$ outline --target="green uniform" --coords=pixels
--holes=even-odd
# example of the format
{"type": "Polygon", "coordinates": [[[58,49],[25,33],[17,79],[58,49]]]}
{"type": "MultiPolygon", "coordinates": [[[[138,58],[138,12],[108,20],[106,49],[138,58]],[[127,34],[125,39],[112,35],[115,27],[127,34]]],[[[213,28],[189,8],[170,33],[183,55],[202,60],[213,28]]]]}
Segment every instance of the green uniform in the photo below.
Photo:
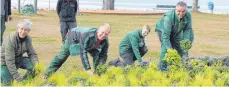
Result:
{"type": "Polygon", "coordinates": [[[141,51],[144,51],[140,48],[143,48],[145,45],[144,37],[141,35],[142,30],[140,29],[137,30],[129,33],[128,32],[127,36],[124,37],[120,43],[119,47],[119,51],[120,55],[122,55],[126,53],[133,53],[137,60],[140,62],[142,61],[141,51]]]}
{"type": "Polygon", "coordinates": [[[61,48],[60,52],[56,55],[52,61],[49,66],[46,70],[46,75],[49,76],[53,73],[56,72],[67,59],[69,55],[76,56],[76,55],[80,55],[85,70],[87,70],[91,69],[89,62],[87,53],[89,52],[93,58],[93,62],[94,68],[96,71],[96,67],[100,64],[105,64],[105,63],[107,59],[108,46],[109,48],[108,38],[107,38],[103,40],[96,46],[97,40],[98,42],[96,34],[97,33],[97,29],[95,28],[78,27],[76,27],[78,28],[73,28],[67,35],[66,41],[65,42],[61,48]]]}
{"type": "Polygon", "coordinates": [[[183,40],[191,40],[189,41],[193,42],[194,36],[193,34],[192,23],[191,13],[188,10],[185,15],[182,19],[179,19],[177,15],[176,14],[175,10],[173,10],[168,12],[162,17],[162,19],[161,20],[157,22],[156,27],[156,31],[158,32],[161,43],[161,53],[160,58],[161,64],[160,66],[161,70],[165,70],[167,68],[167,64],[163,61],[162,60],[164,57],[167,49],[169,48],[173,48],[177,50],[181,57],[184,54],[182,48],[181,50],[180,41],[183,40]]]}
{"type": "Polygon", "coordinates": [[[116,66],[120,66],[122,67],[128,65],[133,65],[136,60],[138,60],[138,62],[142,62],[142,56],[144,56],[147,52],[148,50],[146,46],[145,45],[144,37],[143,37],[141,33],[142,31],[142,29],[139,29],[132,32],[129,32],[121,41],[119,47],[119,52],[120,56],[123,60],[122,62],[120,59],[116,59],[109,62],[109,65],[116,66]]]}
{"type": "Polygon", "coordinates": [[[20,76],[18,72],[18,68],[26,69],[27,70],[27,74],[23,77],[27,77],[30,75],[34,75],[34,64],[38,62],[37,54],[36,53],[32,45],[32,41],[30,37],[30,36],[27,35],[24,39],[20,39],[18,35],[18,32],[13,32],[4,40],[3,45],[1,49],[1,79],[4,84],[8,84],[12,81],[20,76]],[[27,53],[28,56],[23,56],[24,53],[27,53]]]}

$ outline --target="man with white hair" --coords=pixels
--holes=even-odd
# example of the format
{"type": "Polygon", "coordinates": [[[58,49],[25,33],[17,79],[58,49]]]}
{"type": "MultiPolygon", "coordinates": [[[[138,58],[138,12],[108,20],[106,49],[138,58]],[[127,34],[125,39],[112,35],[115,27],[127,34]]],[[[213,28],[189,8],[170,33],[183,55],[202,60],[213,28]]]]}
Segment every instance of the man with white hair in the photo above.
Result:
{"type": "Polygon", "coordinates": [[[192,21],[191,14],[188,10],[187,12],[187,5],[185,2],[181,1],[179,1],[176,6],[176,9],[170,11],[164,14],[164,16],[156,23],[156,27],[155,31],[157,32],[159,39],[161,43],[161,50],[159,68],[160,66],[161,71],[166,71],[167,69],[167,63],[163,59],[165,56],[165,52],[166,54],[167,49],[172,48],[177,50],[181,57],[184,56],[185,53],[184,52],[181,48],[180,41],[184,40],[188,40],[191,41],[192,44],[194,37],[192,26],[192,21]]]}
{"type": "Polygon", "coordinates": [[[138,61],[140,65],[145,65],[148,63],[142,61],[142,57],[147,53],[148,49],[146,46],[145,42],[145,38],[149,33],[151,30],[150,26],[149,25],[145,25],[140,29],[138,29],[132,32],[129,32],[122,40],[119,45],[119,51],[120,57],[123,59],[116,59],[109,62],[109,65],[120,66],[133,65],[135,61],[138,61]]]}
{"type": "Polygon", "coordinates": [[[89,75],[93,75],[93,73],[90,66],[87,53],[89,52],[93,58],[93,62],[95,73],[96,71],[96,69],[99,64],[105,64],[107,59],[108,47],[109,47],[108,36],[110,34],[111,30],[111,28],[109,24],[102,24],[98,29],[96,28],[81,27],[73,28],[69,33],[68,31],[67,37],[64,44],[62,46],[59,53],[54,57],[49,66],[46,70],[45,78],[49,78],[52,73],[56,72],[67,59],[69,56],[69,55],[73,56],[80,55],[82,63],[84,67],[84,68],[88,74],[89,75]]]}
{"type": "Polygon", "coordinates": [[[5,84],[6,85],[10,85],[13,80],[15,80],[19,82],[23,80],[21,79],[26,79],[30,77],[34,77],[35,75],[34,65],[39,62],[38,61],[37,55],[34,49],[32,44],[32,40],[30,36],[28,35],[31,30],[31,23],[29,20],[25,20],[23,21],[18,23],[17,30],[17,31],[12,33],[4,39],[4,41],[1,50],[1,83],[5,84]],[[27,71],[27,73],[22,77],[20,76],[18,72],[18,68],[26,69],[27,71]],[[24,53],[27,53],[28,56],[23,56],[24,53]]]}

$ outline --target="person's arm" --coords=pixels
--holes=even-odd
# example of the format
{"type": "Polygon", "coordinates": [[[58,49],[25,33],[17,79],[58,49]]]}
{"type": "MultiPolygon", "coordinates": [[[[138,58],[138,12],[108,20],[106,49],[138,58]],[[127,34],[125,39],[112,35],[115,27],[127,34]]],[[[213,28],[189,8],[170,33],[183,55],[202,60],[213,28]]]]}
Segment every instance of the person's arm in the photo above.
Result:
{"type": "Polygon", "coordinates": [[[11,10],[11,0],[9,0],[7,4],[8,4],[8,10],[7,8],[8,12],[8,16],[7,20],[10,21],[12,20],[11,13],[12,15],[11,10]]]}
{"type": "Polygon", "coordinates": [[[141,62],[142,61],[142,57],[141,57],[139,49],[138,40],[136,36],[132,35],[129,36],[129,37],[132,49],[136,58],[137,58],[138,62],[141,62]]]}
{"type": "Polygon", "coordinates": [[[88,53],[86,49],[87,48],[87,44],[89,40],[89,36],[84,36],[86,37],[80,37],[80,55],[82,63],[86,71],[91,69],[90,64],[89,62],[87,53],[88,53]]]}
{"type": "Polygon", "coordinates": [[[61,6],[62,1],[60,0],[58,0],[56,8],[56,11],[58,15],[60,14],[61,6]]]}
{"type": "Polygon", "coordinates": [[[6,42],[5,53],[5,57],[6,65],[10,73],[13,77],[15,79],[21,78],[20,77],[20,76],[16,67],[15,62],[15,48],[14,43],[11,42],[10,39],[7,41],[6,42]]]}
{"type": "Polygon", "coordinates": [[[166,16],[165,15],[163,28],[164,30],[162,32],[162,45],[166,45],[165,46],[166,49],[171,48],[170,36],[171,32],[172,24],[170,19],[166,16]]]}
{"type": "Polygon", "coordinates": [[[184,39],[184,40],[188,40],[192,42],[193,42],[194,36],[192,28],[192,23],[191,14],[189,14],[189,19],[188,17],[189,21],[184,30],[184,35],[183,33],[184,39]]]}
{"type": "Polygon", "coordinates": [[[28,49],[28,53],[29,59],[30,57],[33,64],[34,65],[39,62],[38,61],[37,53],[36,53],[32,44],[32,39],[30,37],[29,40],[27,44],[28,49]]]}
{"type": "Polygon", "coordinates": [[[78,3],[77,0],[75,2],[75,13],[77,13],[78,9],[78,5],[79,1],[78,3]]]}

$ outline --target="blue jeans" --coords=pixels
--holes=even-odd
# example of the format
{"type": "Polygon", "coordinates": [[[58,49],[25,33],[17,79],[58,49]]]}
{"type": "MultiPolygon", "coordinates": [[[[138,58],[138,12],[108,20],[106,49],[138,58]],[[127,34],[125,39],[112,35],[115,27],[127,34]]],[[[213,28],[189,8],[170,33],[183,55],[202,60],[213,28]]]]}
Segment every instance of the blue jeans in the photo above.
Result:
{"type": "Polygon", "coordinates": [[[62,38],[62,43],[64,43],[64,40],[65,42],[67,32],[71,30],[73,28],[77,27],[76,22],[60,22],[60,27],[61,29],[60,30],[62,38]]]}

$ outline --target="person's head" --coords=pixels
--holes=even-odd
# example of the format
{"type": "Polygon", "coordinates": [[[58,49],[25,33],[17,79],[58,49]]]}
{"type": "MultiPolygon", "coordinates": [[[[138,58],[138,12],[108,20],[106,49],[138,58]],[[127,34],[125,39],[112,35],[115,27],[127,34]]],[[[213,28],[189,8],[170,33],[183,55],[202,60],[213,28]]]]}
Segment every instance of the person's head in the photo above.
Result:
{"type": "Polygon", "coordinates": [[[176,14],[180,19],[183,18],[187,10],[187,4],[183,1],[179,1],[176,6],[176,14]]]}
{"type": "Polygon", "coordinates": [[[103,40],[104,39],[110,34],[111,30],[111,28],[109,24],[107,23],[100,25],[97,32],[97,37],[99,40],[103,40]]]}
{"type": "Polygon", "coordinates": [[[31,22],[29,19],[24,19],[24,20],[19,22],[17,26],[17,31],[19,34],[20,39],[21,38],[25,38],[28,34],[30,32],[32,23],[31,22]]]}
{"type": "Polygon", "coordinates": [[[151,30],[150,26],[148,25],[144,25],[142,29],[142,36],[145,37],[148,35],[151,30]]]}

